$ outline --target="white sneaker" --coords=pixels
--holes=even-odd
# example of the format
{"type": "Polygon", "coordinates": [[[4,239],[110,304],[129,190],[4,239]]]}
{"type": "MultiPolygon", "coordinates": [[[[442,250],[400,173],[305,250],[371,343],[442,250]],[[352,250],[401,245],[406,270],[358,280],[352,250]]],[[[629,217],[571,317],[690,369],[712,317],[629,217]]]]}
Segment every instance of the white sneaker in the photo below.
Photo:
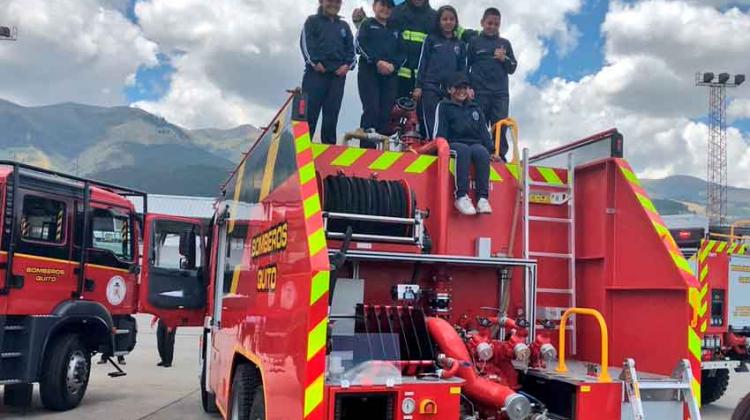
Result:
{"type": "Polygon", "coordinates": [[[455,202],[455,206],[458,210],[458,211],[464,215],[470,216],[478,214],[473,204],[468,196],[464,196],[459,198],[455,202]]]}
{"type": "Polygon", "coordinates": [[[490,205],[489,201],[485,198],[480,198],[477,203],[477,212],[480,214],[491,214],[492,212],[492,208],[490,205]]]}

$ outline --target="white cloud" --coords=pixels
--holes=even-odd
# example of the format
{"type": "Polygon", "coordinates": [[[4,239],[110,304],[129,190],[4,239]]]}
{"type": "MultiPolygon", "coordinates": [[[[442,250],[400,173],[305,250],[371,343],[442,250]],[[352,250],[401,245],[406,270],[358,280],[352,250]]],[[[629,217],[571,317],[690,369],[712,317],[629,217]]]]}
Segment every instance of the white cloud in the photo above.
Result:
{"type": "Polygon", "coordinates": [[[126,19],[121,12],[112,8],[122,2],[115,0],[57,0],[53,1],[37,0],[3,0],[0,14],[3,23],[18,26],[18,40],[14,42],[4,42],[0,46],[0,97],[30,105],[69,101],[108,105],[121,104],[124,99],[122,93],[123,87],[141,65],[151,66],[157,64],[157,45],[144,37],[139,27],[126,19]]]}
{"type": "Polygon", "coordinates": [[[728,116],[730,120],[743,119],[750,119],[750,99],[743,98],[741,99],[736,99],[729,103],[727,111],[728,116]]]}

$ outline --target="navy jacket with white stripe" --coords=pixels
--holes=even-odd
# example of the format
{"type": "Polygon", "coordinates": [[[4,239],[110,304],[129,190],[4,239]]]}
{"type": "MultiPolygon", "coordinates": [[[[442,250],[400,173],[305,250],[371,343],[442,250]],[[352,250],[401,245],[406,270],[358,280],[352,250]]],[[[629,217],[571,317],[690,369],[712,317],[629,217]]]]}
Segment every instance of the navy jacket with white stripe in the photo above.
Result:
{"type": "Polygon", "coordinates": [[[355,67],[356,61],[353,36],[349,25],[339,17],[331,18],[319,11],[317,14],[309,16],[304,25],[300,40],[300,46],[306,65],[306,70],[311,70],[315,63],[320,63],[326,68],[327,72],[334,72],[343,65],[349,65],[351,69],[355,67]]]}
{"type": "Polygon", "coordinates": [[[475,101],[468,100],[463,103],[457,103],[449,99],[445,99],[438,104],[436,111],[436,119],[434,131],[434,138],[444,137],[449,143],[479,144],[484,145],[492,154],[494,151],[494,146],[485,117],[479,105],[475,101]]]}

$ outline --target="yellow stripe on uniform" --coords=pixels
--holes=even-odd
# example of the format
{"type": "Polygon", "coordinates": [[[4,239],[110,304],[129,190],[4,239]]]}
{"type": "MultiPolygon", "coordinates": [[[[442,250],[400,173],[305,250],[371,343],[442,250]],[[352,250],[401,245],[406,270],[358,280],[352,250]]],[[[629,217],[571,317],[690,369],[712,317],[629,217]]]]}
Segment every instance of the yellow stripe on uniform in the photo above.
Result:
{"type": "Polygon", "coordinates": [[[333,166],[348,167],[352,165],[360,158],[366,153],[367,149],[353,148],[347,148],[330,164],[333,166]]]}
{"type": "Polygon", "coordinates": [[[408,31],[408,30],[402,32],[402,37],[404,40],[413,42],[422,43],[426,40],[427,36],[427,34],[422,32],[414,31],[408,31]]]}
{"type": "Polygon", "coordinates": [[[326,343],[328,323],[328,318],[324,318],[321,322],[312,329],[308,334],[307,357],[307,361],[311,360],[315,355],[325,347],[326,343]]]}
{"type": "Polygon", "coordinates": [[[438,158],[435,156],[424,155],[420,155],[412,164],[407,167],[405,171],[406,173],[421,174],[427,171],[432,164],[436,162],[438,158]]]}
{"type": "Polygon", "coordinates": [[[369,167],[370,170],[384,171],[389,169],[404,155],[398,152],[394,152],[386,151],[372,163],[369,167]]]}
{"type": "Polygon", "coordinates": [[[399,77],[410,79],[412,78],[412,70],[404,67],[403,67],[399,69],[398,74],[399,77]]]}
{"type": "Polygon", "coordinates": [[[327,271],[320,271],[312,278],[311,285],[310,305],[315,304],[325,293],[329,291],[330,283],[330,273],[327,271]]]}
{"type": "Polygon", "coordinates": [[[324,390],[324,375],[322,374],[305,389],[304,402],[304,416],[306,417],[321,404],[323,400],[324,390]]]}
{"type": "Polygon", "coordinates": [[[315,194],[304,200],[303,205],[304,215],[306,220],[317,213],[321,211],[321,207],[319,194],[315,192],[315,194]]]}
{"type": "Polygon", "coordinates": [[[537,167],[537,169],[548,184],[555,185],[564,185],[563,181],[560,178],[556,172],[551,168],[537,167]]]}

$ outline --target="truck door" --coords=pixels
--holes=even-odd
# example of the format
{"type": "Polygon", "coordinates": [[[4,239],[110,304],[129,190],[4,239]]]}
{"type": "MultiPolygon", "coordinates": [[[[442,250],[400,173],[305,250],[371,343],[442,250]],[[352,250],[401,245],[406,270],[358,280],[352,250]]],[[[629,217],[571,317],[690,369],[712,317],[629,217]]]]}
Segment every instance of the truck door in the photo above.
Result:
{"type": "Polygon", "coordinates": [[[146,216],[144,226],[143,257],[140,296],[140,311],[158,316],[170,327],[185,326],[199,326],[203,325],[207,304],[207,293],[208,275],[206,265],[206,229],[200,219],[151,214],[146,216]]]}

